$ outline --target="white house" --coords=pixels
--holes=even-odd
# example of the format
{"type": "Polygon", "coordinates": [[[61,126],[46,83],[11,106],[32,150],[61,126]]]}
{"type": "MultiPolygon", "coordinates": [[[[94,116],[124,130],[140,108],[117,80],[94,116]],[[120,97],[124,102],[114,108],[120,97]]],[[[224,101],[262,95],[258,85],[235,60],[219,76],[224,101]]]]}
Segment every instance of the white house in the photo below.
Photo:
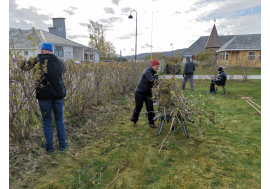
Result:
{"type": "Polygon", "coordinates": [[[78,43],[65,38],[66,36],[65,23],[64,18],[53,18],[53,27],[49,27],[49,32],[39,29],[35,29],[37,36],[30,30],[24,30],[12,28],[9,29],[9,40],[12,44],[9,48],[10,50],[14,49],[17,50],[21,50],[21,55],[27,59],[31,56],[33,56],[40,53],[40,47],[37,47],[32,53],[31,49],[33,49],[31,40],[27,39],[30,34],[35,40],[36,44],[40,45],[44,42],[48,42],[53,44],[53,50],[55,55],[59,57],[66,58],[71,58],[76,59],[80,61],[99,62],[99,53],[96,49],[87,47],[87,46],[78,43]]]}
{"type": "Polygon", "coordinates": [[[88,47],[89,48],[84,48],[84,60],[86,61],[90,61],[91,63],[91,61],[96,63],[99,62],[100,58],[99,60],[99,52],[95,49],[88,47]]]}

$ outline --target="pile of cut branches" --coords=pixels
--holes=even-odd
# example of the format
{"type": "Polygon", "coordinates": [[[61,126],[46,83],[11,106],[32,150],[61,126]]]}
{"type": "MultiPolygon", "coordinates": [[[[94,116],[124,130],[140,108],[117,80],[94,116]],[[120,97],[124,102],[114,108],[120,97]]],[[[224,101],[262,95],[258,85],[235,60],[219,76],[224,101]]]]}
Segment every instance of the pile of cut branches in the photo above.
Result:
{"type": "MultiPolygon", "coordinates": [[[[201,127],[203,123],[207,125],[207,119],[215,123],[215,116],[214,112],[208,109],[204,102],[204,101],[209,99],[203,99],[203,96],[201,94],[196,98],[191,95],[191,99],[186,98],[182,92],[181,94],[181,89],[179,85],[179,81],[174,77],[168,79],[164,79],[157,84],[153,89],[153,100],[157,102],[158,111],[164,114],[164,115],[168,114],[172,117],[171,121],[178,121],[180,125],[184,120],[185,122],[189,121],[189,116],[192,116],[192,119],[194,119],[195,123],[190,123],[197,128],[200,133],[201,137],[202,137],[199,127],[201,127]]],[[[171,127],[174,126],[172,122],[171,127]]]]}

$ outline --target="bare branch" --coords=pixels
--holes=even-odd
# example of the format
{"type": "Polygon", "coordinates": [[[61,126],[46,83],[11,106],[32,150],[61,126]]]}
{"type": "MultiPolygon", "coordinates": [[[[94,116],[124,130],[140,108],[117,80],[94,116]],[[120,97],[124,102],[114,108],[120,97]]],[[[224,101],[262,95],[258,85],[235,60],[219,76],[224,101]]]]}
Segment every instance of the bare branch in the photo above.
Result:
{"type": "Polygon", "coordinates": [[[124,161],[122,165],[120,165],[120,167],[118,169],[116,177],[113,181],[106,186],[108,188],[111,184],[117,180],[120,170],[124,168],[129,162],[128,159],[125,163],[124,161]]]}

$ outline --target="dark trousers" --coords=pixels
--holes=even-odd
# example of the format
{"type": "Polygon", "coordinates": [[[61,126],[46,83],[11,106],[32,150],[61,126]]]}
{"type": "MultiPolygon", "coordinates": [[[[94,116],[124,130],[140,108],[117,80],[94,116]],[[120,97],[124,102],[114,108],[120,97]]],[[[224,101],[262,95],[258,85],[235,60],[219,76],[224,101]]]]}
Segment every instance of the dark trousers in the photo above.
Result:
{"type": "Polygon", "coordinates": [[[144,101],[146,106],[146,107],[148,114],[147,114],[148,116],[149,124],[153,124],[154,123],[153,118],[155,117],[153,105],[153,101],[149,98],[152,98],[152,94],[151,93],[147,95],[145,94],[135,92],[135,100],[136,106],[133,113],[131,120],[131,121],[136,122],[138,121],[139,115],[141,110],[143,106],[144,101]]]}
{"type": "Polygon", "coordinates": [[[185,89],[185,85],[188,79],[189,79],[190,83],[190,87],[192,91],[193,89],[193,74],[191,75],[184,75],[184,77],[182,85],[182,89],[185,89]]]}
{"type": "Polygon", "coordinates": [[[216,91],[215,90],[215,84],[218,85],[218,86],[222,84],[221,83],[217,81],[216,80],[214,85],[214,83],[215,82],[211,81],[210,88],[210,92],[216,91]]]}

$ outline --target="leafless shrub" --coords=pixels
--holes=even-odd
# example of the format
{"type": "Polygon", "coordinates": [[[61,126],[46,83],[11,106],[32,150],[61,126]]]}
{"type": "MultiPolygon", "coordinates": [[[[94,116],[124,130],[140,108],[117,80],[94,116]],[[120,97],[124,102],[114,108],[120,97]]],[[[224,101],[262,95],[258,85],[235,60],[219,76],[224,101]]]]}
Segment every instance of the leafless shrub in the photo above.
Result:
{"type": "Polygon", "coordinates": [[[211,55],[211,60],[208,67],[207,72],[208,76],[212,79],[210,80],[215,80],[217,78],[218,74],[217,69],[218,71],[219,66],[217,64],[217,58],[216,54],[213,53],[212,57],[211,55]]]}
{"type": "Polygon", "coordinates": [[[250,75],[252,71],[255,67],[260,67],[261,63],[259,60],[248,60],[245,56],[244,58],[238,59],[230,59],[226,61],[226,73],[229,75],[228,79],[234,79],[235,77],[235,75],[239,75],[242,77],[240,78],[242,81],[246,81],[250,75]]]}
{"type": "Polygon", "coordinates": [[[182,63],[181,65],[182,57],[182,55],[181,54],[177,56],[175,56],[167,57],[166,60],[165,70],[166,74],[170,74],[174,75],[176,74],[180,74],[181,70],[182,63]]]}
{"type": "Polygon", "coordinates": [[[215,52],[212,50],[208,49],[204,51],[200,51],[195,54],[196,60],[199,61],[202,66],[203,67],[207,68],[206,70],[206,74],[212,79],[210,80],[215,80],[217,77],[218,73],[217,71],[219,66],[217,64],[217,56],[215,52]]]}
{"type": "MultiPolygon", "coordinates": [[[[67,93],[64,104],[64,114],[65,118],[75,116],[83,116],[88,108],[89,109],[94,105],[99,105],[107,101],[123,95],[130,90],[134,90],[140,78],[142,71],[149,66],[149,62],[142,62],[136,63],[132,62],[118,63],[75,63],[75,61],[71,59],[63,59],[66,68],[63,77],[67,93]]],[[[20,51],[16,52],[12,51],[10,55],[10,74],[9,78],[10,88],[9,94],[10,116],[10,137],[14,142],[17,141],[19,142],[30,137],[32,127],[40,124],[41,118],[37,101],[35,97],[35,89],[38,83],[41,78],[42,74],[46,72],[46,65],[41,66],[37,64],[34,69],[22,69],[23,64],[25,63],[26,59],[19,55],[20,51]]],[[[29,61],[33,61],[32,57],[29,61]]]]}
{"type": "Polygon", "coordinates": [[[230,80],[235,78],[235,75],[237,75],[240,73],[237,74],[238,68],[237,66],[233,66],[233,62],[235,62],[231,59],[227,61],[230,63],[227,63],[231,66],[226,66],[226,73],[228,78],[226,79],[230,79],[230,80]]]}
{"type": "Polygon", "coordinates": [[[247,58],[243,58],[237,61],[237,66],[240,72],[239,75],[242,75],[242,80],[246,81],[250,75],[250,74],[254,68],[254,66],[259,64],[261,63],[257,60],[248,60],[247,58]]]}
{"type": "MultiPolygon", "coordinates": [[[[10,53],[9,66],[10,73],[9,76],[9,129],[10,137],[14,142],[29,138],[31,131],[32,126],[34,126],[41,120],[41,116],[38,110],[38,106],[35,97],[36,88],[38,81],[42,79],[41,76],[47,71],[46,64],[41,66],[38,62],[34,69],[28,70],[28,65],[24,65],[25,59],[20,55],[20,51],[15,52],[15,49],[10,53]],[[12,58],[16,56],[18,58],[12,58]],[[24,69],[21,68],[24,67],[24,69]]],[[[33,62],[33,59],[30,59],[30,62],[33,62]]]]}

